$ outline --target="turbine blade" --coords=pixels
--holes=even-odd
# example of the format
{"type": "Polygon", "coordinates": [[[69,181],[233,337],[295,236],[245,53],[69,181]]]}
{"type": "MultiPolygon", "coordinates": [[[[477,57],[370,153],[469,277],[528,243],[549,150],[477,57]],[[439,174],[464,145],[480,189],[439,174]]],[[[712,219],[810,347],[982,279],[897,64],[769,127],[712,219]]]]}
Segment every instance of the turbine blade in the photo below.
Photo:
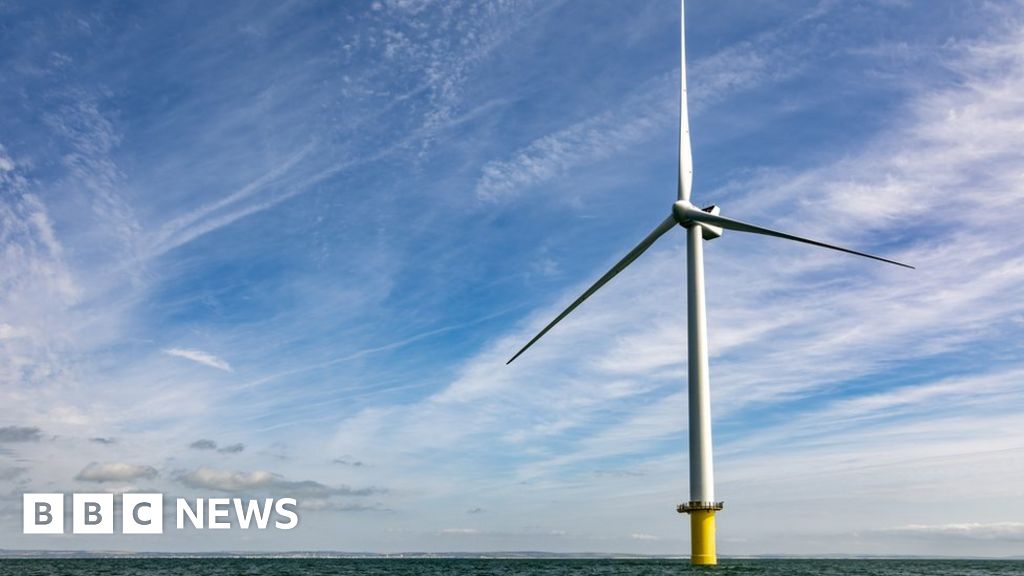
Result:
{"type": "Polygon", "coordinates": [[[698,210],[686,210],[686,217],[692,220],[731,230],[771,236],[795,241],[856,255],[908,268],[915,269],[913,266],[885,258],[823,242],[765,228],[718,215],[714,215],[698,210]]]}
{"type": "Polygon", "coordinates": [[[543,336],[560,321],[575,309],[583,302],[634,261],[667,231],[678,224],[672,215],[662,222],[642,241],[591,286],[587,290],[546,326],[513,356],[506,364],[510,364],[543,336]]]}
{"type": "Polygon", "coordinates": [[[686,78],[685,31],[685,0],[680,0],[680,114],[679,135],[678,200],[689,200],[692,186],[692,179],[693,171],[691,146],[689,130],[686,78]]]}

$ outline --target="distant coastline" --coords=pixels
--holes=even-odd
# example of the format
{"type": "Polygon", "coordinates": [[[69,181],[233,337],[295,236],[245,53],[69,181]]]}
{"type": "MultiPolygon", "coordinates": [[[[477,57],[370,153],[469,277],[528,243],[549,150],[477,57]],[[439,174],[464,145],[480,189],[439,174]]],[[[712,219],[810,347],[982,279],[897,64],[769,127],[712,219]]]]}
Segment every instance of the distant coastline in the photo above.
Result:
{"type": "MultiPolygon", "coordinates": [[[[219,558],[313,559],[317,558],[358,559],[476,559],[510,560],[519,559],[583,560],[587,559],[602,560],[614,559],[619,560],[639,559],[686,560],[688,555],[662,554],[627,554],[591,552],[571,553],[531,551],[460,552],[411,552],[389,553],[322,551],[289,551],[267,552],[242,551],[204,552],[146,552],[107,550],[101,551],[71,550],[10,550],[0,549],[0,559],[77,559],[96,558],[100,559],[121,558],[180,558],[184,559],[219,558]]],[[[721,559],[732,560],[974,560],[1017,561],[1024,560],[1024,556],[936,556],[914,555],[861,555],[839,554],[809,555],[723,555],[721,559]]]]}

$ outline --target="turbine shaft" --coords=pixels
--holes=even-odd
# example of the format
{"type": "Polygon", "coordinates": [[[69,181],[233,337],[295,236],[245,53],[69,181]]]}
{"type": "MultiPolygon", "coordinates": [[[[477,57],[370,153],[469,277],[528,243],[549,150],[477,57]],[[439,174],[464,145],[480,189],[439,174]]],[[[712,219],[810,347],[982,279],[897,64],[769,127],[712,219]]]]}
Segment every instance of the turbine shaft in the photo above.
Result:
{"type": "Polygon", "coordinates": [[[559,322],[575,309],[583,302],[634,261],[652,245],[659,238],[670,229],[678,224],[673,216],[670,216],[663,221],[642,241],[591,286],[552,321],[546,326],[513,356],[506,364],[510,364],[543,336],[559,322]]]}

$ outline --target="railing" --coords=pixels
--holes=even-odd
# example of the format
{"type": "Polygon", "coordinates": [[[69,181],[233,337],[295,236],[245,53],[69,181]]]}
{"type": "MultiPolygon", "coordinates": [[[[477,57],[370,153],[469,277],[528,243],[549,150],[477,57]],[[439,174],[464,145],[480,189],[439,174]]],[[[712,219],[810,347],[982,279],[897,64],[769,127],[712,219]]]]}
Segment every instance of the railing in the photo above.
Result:
{"type": "Polygon", "coordinates": [[[682,513],[688,513],[696,511],[715,511],[722,510],[724,506],[724,502],[708,502],[693,501],[677,505],[677,512],[682,513]]]}

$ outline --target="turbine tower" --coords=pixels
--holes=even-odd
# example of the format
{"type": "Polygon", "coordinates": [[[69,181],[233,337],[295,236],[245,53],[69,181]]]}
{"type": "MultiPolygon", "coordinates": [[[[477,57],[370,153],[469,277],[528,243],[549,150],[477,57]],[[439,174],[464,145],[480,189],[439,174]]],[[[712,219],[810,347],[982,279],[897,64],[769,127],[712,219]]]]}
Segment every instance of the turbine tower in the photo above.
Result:
{"type": "Polygon", "coordinates": [[[722,216],[717,205],[699,208],[691,202],[692,164],[687,107],[684,12],[685,0],[680,0],[680,99],[678,193],[670,214],[653,231],[515,354],[506,364],[510,364],[583,302],[634,261],[663,235],[677,225],[686,229],[687,245],[688,390],[689,479],[690,499],[676,508],[678,512],[691,514],[691,564],[708,565],[717,563],[715,540],[715,513],[723,508],[723,503],[715,498],[713,472],[708,354],[703,255],[703,242],[720,237],[725,229],[791,240],[869,258],[912,269],[909,265],[850,249],[746,223],[722,216]]]}

